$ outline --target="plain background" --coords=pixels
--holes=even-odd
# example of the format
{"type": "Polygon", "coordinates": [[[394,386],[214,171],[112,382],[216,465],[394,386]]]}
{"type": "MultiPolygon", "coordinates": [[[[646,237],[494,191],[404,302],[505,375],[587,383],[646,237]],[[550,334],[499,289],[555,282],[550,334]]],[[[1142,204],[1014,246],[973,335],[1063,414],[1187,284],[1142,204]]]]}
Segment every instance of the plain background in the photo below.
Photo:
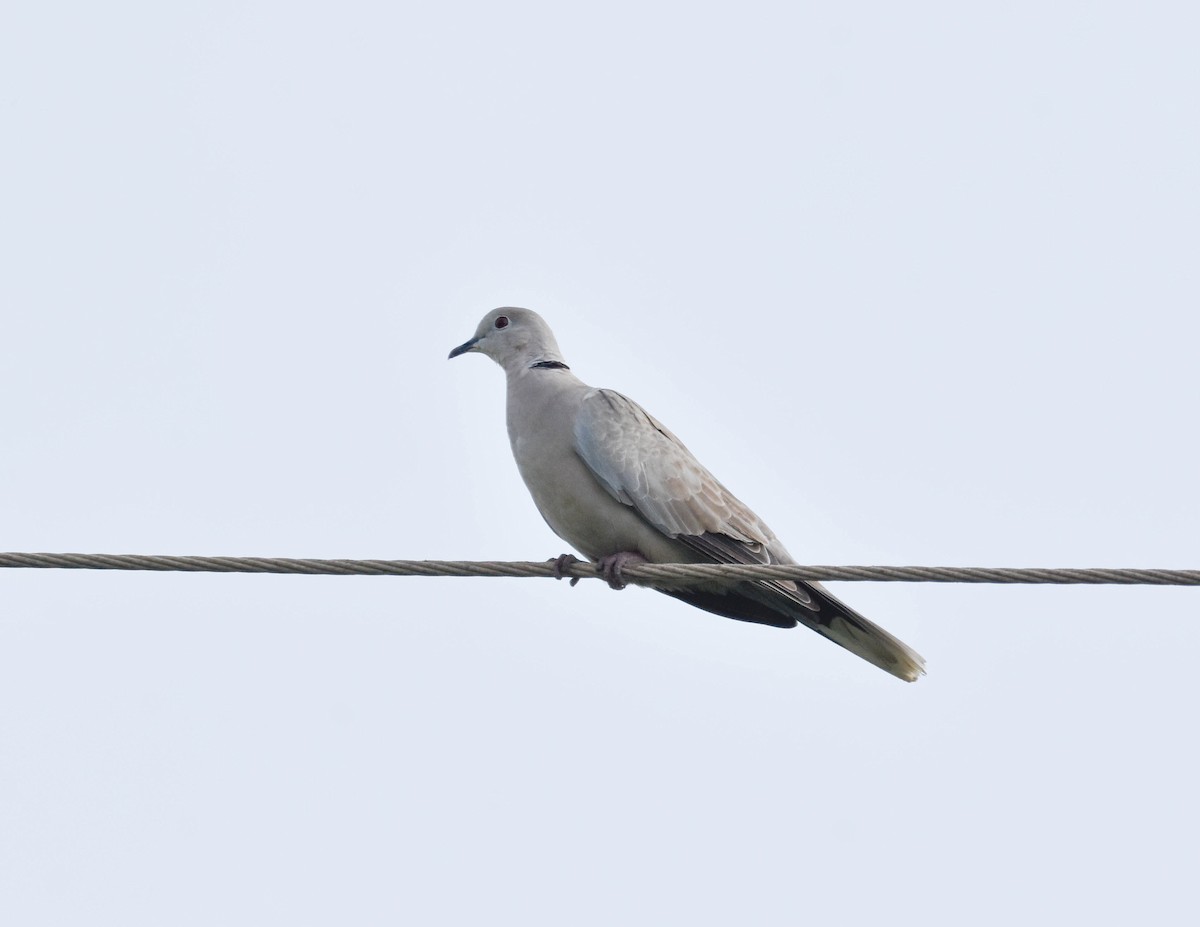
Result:
{"type": "MultiPolygon", "coordinates": [[[[1188,3],[497,4],[9,2],[0,18],[0,550],[537,560],[563,552],[530,503],[506,447],[501,371],[480,356],[445,361],[490,307],[517,303],[542,312],[583,380],[627,392],[665,422],[808,563],[1200,567],[1197,421],[1200,222],[1200,17],[1188,3]]],[[[1196,720],[1200,595],[1195,589],[835,584],[836,591],[926,656],[930,675],[908,687],[812,635],[725,622],[648,591],[528,580],[263,577],[5,570],[0,577],[0,920],[7,924],[829,924],[1192,923],[1198,828],[1196,720]]]]}

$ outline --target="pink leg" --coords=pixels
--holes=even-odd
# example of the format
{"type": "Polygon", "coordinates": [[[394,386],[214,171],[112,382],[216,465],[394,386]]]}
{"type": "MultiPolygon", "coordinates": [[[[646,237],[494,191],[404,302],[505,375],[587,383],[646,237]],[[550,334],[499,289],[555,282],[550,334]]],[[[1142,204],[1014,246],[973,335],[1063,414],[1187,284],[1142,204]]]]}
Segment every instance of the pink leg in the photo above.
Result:
{"type": "MultiPolygon", "coordinates": [[[[565,569],[574,564],[584,562],[572,554],[568,553],[564,553],[556,558],[550,558],[550,562],[555,564],[554,574],[556,579],[560,580],[565,578],[565,569]]],[[[576,576],[571,578],[570,584],[572,587],[579,582],[580,577],[576,576]]]]}
{"type": "Polygon", "coordinates": [[[623,551],[602,558],[597,562],[604,578],[612,589],[619,590],[624,589],[628,584],[621,574],[624,567],[649,562],[639,552],[623,551]]]}

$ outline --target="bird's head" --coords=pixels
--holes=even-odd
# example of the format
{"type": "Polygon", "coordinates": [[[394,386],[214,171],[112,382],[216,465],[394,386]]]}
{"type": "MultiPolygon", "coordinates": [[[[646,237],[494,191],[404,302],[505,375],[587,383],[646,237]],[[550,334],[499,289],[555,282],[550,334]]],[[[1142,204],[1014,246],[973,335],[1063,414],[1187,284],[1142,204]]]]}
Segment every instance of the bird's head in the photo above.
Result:
{"type": "Polygon", "coordinates": [[[472,352],[481,353],[491,358],[508,371],[530,368],[537,365],[566,367],[553,334],[546,322],[533,310],[514,307],[503,307],[490,311],[480,322],[473,337],[451,351],[449,358],[472,352]]]}

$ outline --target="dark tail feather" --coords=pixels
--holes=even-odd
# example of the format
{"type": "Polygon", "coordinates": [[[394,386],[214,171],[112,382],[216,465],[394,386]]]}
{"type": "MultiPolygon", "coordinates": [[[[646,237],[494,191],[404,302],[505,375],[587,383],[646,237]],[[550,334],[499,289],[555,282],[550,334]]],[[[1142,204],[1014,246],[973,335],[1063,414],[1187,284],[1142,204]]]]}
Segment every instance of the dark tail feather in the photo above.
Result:
{"type": "Polygon", "coordinates": [[[905,681],[914,681],[924,673],[924,659],[898,639],[839,600],[818,583],[796,583],[811,596],[812,604],[807,606],[776,587],[746,583],[726,593],[689,590],[661,590],[666,594],[701,609],[724,617],[782,628],[790,628],[802,624],[874,665],[905,681]]]}
{"type": "Polygon", "coordinates": [[[819,605],[821,609],[807,621],[803,615],[798,616],[799,620],[827,638],[878,667],[905,681],[913,682],[925,673],[923,658],[910,647],[839,600],[820,584],[821,583],[802,583],[819,605]]]}
{"type": "Polygon", "coordinates": [[[797,623],[796,618],[775,607],[740,594],[735,591],[727,594],[690,590],[659,590],[666,594],[701,609],[727,618],[768,625],[780,628],[794,628],[797,623]]]}

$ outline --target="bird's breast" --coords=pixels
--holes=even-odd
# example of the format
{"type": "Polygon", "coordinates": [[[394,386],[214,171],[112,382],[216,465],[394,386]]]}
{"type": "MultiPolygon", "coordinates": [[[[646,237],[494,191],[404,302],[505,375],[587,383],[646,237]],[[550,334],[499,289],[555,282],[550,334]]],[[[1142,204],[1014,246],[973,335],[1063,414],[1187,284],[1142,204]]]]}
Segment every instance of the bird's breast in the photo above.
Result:
{"type": "Polygon", "coordinates": [[[518,468],[539,512],[554,532],[578,551],[593,559],[624,551],[637,551],[652,561],[669,562],[688,558],[676,548],[682,547],[650,525],[631,507],[617,500],[604,489],[574,449],[573,441],[558,443],[541,436],[531,437],[513,434],[512,445],[518,468]]]}

